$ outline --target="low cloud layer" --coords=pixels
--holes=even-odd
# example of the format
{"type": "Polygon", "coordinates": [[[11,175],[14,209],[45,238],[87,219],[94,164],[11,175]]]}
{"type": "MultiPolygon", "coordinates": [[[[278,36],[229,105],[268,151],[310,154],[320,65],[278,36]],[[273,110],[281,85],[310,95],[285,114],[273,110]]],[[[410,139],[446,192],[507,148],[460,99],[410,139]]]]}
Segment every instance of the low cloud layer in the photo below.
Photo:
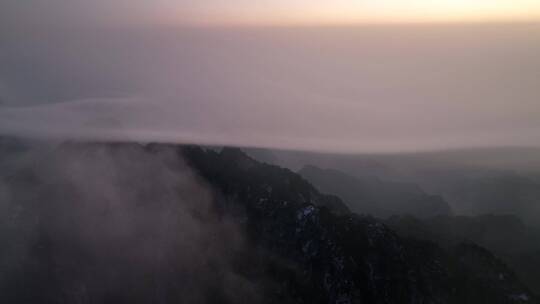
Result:
{"type": "Polygon", "coordinates": [[[352,28],[242,29],[79,30],[56,32],[33,31],[27,35],[7,35],[0,63],[4,67],[0,73],[0,133],[37,136],[189,142],[336,151],[404,151],[483,146],[532,146],[540,142],[540,112],[538,83],[540,67],[537,55],[540,49],[540,27],[534,24],[508,25],[486,24],[482,25],[369,26],[352,28]]]}
{"type": "Polygon", "coordinates": [[[3,247],[0,257],[0,300],[7,303],[23,299],[29,302],[53,300],[69,303],[96,302],[102,303],[111,301],[121,303],[168,302],[203,303],[214,297],[222,302],[257,301],[257,283],[247,280],[233,271],[233,259],[237,252],[246,248],[239,228],[232,219],[218,214],[211,189],[201,182],[172,149],[160,149],[150,152],[137,145],[119,147],[95,144],[64,144],[59,147],[38,144],[10,159],[0,160],[0,237],[3,247]]]}

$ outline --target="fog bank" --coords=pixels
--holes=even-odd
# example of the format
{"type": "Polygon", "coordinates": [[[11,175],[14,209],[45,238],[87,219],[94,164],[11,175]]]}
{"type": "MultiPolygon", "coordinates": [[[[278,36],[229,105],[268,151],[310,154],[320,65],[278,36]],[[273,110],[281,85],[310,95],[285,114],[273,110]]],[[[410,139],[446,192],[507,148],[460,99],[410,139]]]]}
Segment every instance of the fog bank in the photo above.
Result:
{"type": "Polygon", "coordinates": [[[241,300],[258,301],[256,282],[250,281],[233,271],[233,259],[240,250],[246,249],[240,228],[233,219],[219,214],[210,187],[204,184],[173,149],[157,148],[152,151],[137,145],[64,144],[58,147],[48,144],[33,144],[26,152],[14,154],[14,159],[2,159],[0,165],[3,169],[0,175],[0,237],[3,247],[0,257],[0,300],[8,303],[15,299],[26,299],[29,303],[51,298],[65,303],[96,302],[118,302],[141,303],[154,301],[196,303],[205,302],[214,297],[223,301],[237,302],[241,300]]]}
{"type": "Polygon", "coordinates": [[[303,28],[109,29],[49,30],[6,33],[0,59],[0,133],[45,137],[117,139],[147,141],[167,141],[351,152],[391,152],[486,146],[535,146],[540,142],[540,112],[538,82],[540,78],[540,26],[535,24],[455,24],[451,25],[411,25],[303,28]]]}

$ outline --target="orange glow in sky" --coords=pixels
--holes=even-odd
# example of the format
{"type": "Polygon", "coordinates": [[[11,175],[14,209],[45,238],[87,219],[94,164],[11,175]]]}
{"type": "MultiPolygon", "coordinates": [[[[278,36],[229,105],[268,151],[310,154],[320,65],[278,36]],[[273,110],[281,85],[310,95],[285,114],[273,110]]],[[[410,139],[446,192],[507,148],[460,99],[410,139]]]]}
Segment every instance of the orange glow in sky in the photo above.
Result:
{"type": "Polygon", "coordinates": [[[190,6],[185,5],[179,10],[183,17],[195,23],[240,24],[341,24],[356,23],[385,23],[418,22],[472,22],[495,21],[531,21],[540,20],[540,0],[332,0],[262,0],[258,1],[238,0],[214,0],[190,6]]]}

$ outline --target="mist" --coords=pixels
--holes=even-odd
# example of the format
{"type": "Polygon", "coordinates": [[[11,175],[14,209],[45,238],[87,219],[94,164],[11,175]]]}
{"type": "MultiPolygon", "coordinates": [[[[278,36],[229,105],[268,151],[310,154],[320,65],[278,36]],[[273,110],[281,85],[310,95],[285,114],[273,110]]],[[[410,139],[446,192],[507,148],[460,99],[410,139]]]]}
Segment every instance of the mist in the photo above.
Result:
{"type": "Polygon", "coordinates": [[[0,245],[0,303],[416,303],[539,303],[540,289],[540,7],[538,0],[457,1],[453,0],[339,0],[335,1],[159,0],[0,0],[0,245]]]}
{"type": "Polygon", "coordinates": [[[38,137],[102,139],[199,143],[345,152],[396,152],[468,147],[505,146],[537,146],[540,141],[540,114],[538,82],[540,78],[540,26],[536,24],[486,24],[367,25],[352,27],[206,27],[75,27],[69,30],[67,26],[3,30],[0,63],[0,133],[38,137]]]}
{"type": "Polygon", "coordinates": [[[3,248],[1,255],[0,300],[11,303],[15,299],[33,302],[48,299],[67,303],[123,301],[133,303],[141,303],[149,301],[199,303],[215,299],[236,302],[240,299],[258,302],[257,282],[247,280],[233,271],[233,256],[246,248],[238,224],[228,217],[219,214],[214,203],[214,192],[184,162],[172,149],[156,148],[151,152],[140,146],[110,146],[95,144],[70,143],[58,146],[50,143],[33,143],[22,153],[18,153],[7,162],[0,163],[3,169],[0,181],[0,223],[3,248]]]}

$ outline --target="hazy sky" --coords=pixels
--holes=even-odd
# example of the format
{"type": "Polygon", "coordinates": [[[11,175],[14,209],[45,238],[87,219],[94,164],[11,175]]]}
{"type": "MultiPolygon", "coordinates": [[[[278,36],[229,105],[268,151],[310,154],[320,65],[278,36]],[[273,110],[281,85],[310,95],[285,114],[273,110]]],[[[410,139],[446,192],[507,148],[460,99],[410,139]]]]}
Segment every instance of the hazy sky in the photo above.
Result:
{"type": "MultiPolygon", "coordinates": [[[[377,22],[404,20],[426,21],[437,16],[437,21],[449,21],[442,13],[465,17],[474,15],[476,22],[489,15],[512,21],[523,21],[539,12],[540,2],[524,0],[433,1],[309,1],[226,1],[147,1],[3,0],[0,4],[0,122],[0,133],[149,140],[180,141],[342,151],[390,151],[502,145],[539,146],[540,139],[540,27],[538,23],[506,22],[371,25],[330,27],[221,27],[159,27],[158,23],[172,25],[192,22],[202,24],[234,20],[244,24],[252,20],[278,20],[281,13],[306,18],[320,12],[345,23],[383,16],[377,22]]],[[[315,24],[334,19],[309,17],[315,24]]]]}
{"type": "Polygon", "coordinates": [[[325,0],[186,0],[98,0],[91,1],[73,0],[2,0],[0,15],[4,21],[14,24],[37,25],[50,24],[75,23],[85,25],[96,23],[123,24],[139,25],[144,24],[166,24],[171,25],[186,24],[283,24],[306,23],[310,24],[380,22],[420,22],[433,21],[540,20],[540,1],[534,0],[335,0],[331,1],[325,0]]]}

